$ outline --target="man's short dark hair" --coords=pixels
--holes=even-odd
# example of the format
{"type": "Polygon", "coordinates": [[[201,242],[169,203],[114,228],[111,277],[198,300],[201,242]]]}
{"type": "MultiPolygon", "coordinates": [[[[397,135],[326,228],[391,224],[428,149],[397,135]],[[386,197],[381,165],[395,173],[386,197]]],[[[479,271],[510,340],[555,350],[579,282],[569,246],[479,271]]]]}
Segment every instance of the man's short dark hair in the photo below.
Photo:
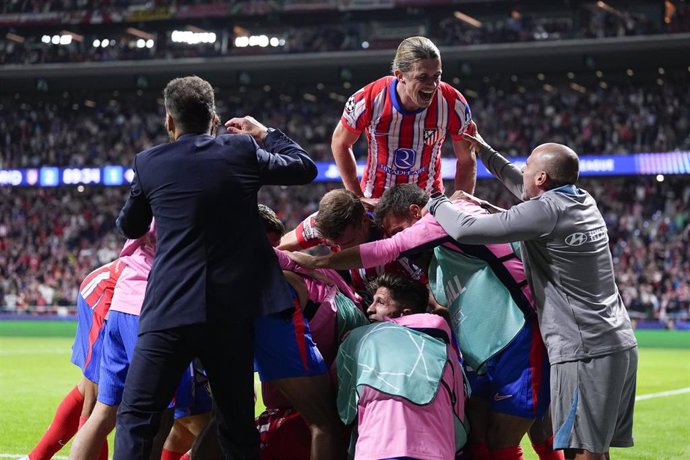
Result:
{"type": "Polygon", "coordinates": [[[352,192],[345,189],[335,189],[325,194],[319,204],[319,210],[315,218],[315,223],[322,237],[327,239],[334,240],[340,237],[348,226],[361,222],[365,214],[365,208],[358,196],[352,192]]]}
{"type": "Polygon", "coordinates": [[[171,80],[166,86],[163,92],[166,111],[171,114],[177,129],[183,133],[205,133],[209,131],[215,114],[215,102],[213,89],[208,82],[196,76],[188,76],[171,80]]]}
{"type": "Polygon", "coordinates": [[[379,288],[383,287],[389,290],[392,297],[403,308],[409,308],[415,313],[426,313],[429,301],[429,292],[427,286],[421,282],[413,279],[390,273],[385,273],[379,277],[370,284],[371,291],[374,292],[379,288]]]}
{"type": "Polygon", "coordinates": [[[285,227],[281,220],[277,216],[275,212],[269,207],[263,204],[259,204],[258,207],[259,215],[263,223],[267,233],[273,233],[278,235],[282,237],[285,232],[285,227]]]}
{"type": "Polygon", "coordinates": [[[413,184],[401,184],[388,189],[383,193],[374,209],[374,215],[377,225],[381,226],[384,218],[388,215],[404,218],[408,215],[409,205],[416,204],[421,208],[425,206],[428,201],[429,197],[425,191],[413,184]]]}

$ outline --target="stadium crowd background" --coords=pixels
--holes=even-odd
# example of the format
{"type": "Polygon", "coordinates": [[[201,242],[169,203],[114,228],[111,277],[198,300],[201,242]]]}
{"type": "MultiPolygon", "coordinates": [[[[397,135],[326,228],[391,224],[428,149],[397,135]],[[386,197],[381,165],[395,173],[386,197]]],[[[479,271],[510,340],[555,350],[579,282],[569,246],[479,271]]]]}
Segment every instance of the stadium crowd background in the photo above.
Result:
{"type": "MultiPolygon", "coordinates": [[[[10,0],[0,6],[0,70],[20,72],[11,80],[4,79],[0,94],[0,168],[71,166],[130,165],[137,151],[168,140],[162,128],[163,110],[159,86],[167,77],[140,70],[130,60],[168,63],[170,76],[180,75],[174,64],[188,58],[203,58],[205,63],[242,56],[304,53],[304,57],[343,51],[345,63],[352,56],[353,67],[338,65],[330,76],[309,78],[310,68],[304,68],[305,79],[280,78],[281,59],[273,60],[272,71],[238,71],[227,79],[209,77],[217,87],[218,111],[224,119],[249,113],[270,126],[280,127],[305,146],[317,161],[331,161],[330,138],[348,96],[372,77],[354,65],[361,54],[387,49],[389,57],[402,37],[423,33],[450,50],[478,49],[490,56],[497,49],[493,44],[555,41],[565,43],[591,39],[657,35],[683,37],[690,28],[690,3],[682,1],[652,2],[545,2],[469,1],[460,12],[450,1],[436,0],[423,9],[425,2],[412,0],[382,1],[379,9],[358,10],[356,1],[186,1],[184,7],[166,1],[10,0]],[[98,83],[98,78],[79,81],[79,70],[68,71],[70,64],[52,64],[68,74],[60,81],[44,64],[83,62],[98,66],[104,60],[126,75],[121,87],[98,83]],[[212,44],[172,42],[172,29],[216,34],[212,44]],[[267,46],[238,46],[237,38],[264,37],[270,42],[267,46]],[[70,36],[68,45],[53,44],[55,37],[70,36]],[[316,9],[318,15],[299,14],[316,9]],[[27,90],[26,75],[33,76],[27,90]]],[[[534,146],[547,141],[568,144],[581,154],[617,154],[690,150],[690,58],[662,62],[665,50],[662,43],[658,62],[601,65],[607,59],[584,53],[570,71],[530,63],[529,72],[519,71],[515,60],[485,72],[476,61],[444,59],[444,79],[465,93],[482,135],[499,150],[510,155],[527,155],[534,146]]],[[[126,197],[127,187],[79,187],[49,188],[2,187],[0,205],[0,311],[44,313],[72,312],[80,280],[92,269],[116,257],[124,239],[114,229],[114,219],[126,197]]],[[[690,181],[687,176],[584,178],[580,184],[596,197],[607,221],[619,288],[633,318],[654,322],[662,327],[682,326],[690,317],[690,181]]],[[[290,229],[315,209],[322,195],[340,183],[321,183],[289,189],[270,187],[261,192],[261,200],[273,208],[290,229]]],[[[476,194],[505,208],[514,202],[493,180],[479,180],[476,194]]],[[[363,139],[354,150],[359,160],[367,156],[363,139]]]]}

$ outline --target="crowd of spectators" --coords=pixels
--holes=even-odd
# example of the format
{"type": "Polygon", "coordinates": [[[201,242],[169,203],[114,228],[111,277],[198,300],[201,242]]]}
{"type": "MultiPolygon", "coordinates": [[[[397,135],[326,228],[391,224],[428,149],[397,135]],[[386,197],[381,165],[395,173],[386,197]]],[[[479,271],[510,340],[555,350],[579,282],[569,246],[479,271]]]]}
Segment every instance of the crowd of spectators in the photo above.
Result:
{"type": "MultiPolygon", "coordinates": [[[[690,107],[684,101],[690,100],[690,88],[687,84],[647,85],[634,84],[610,85],[605,89],[595,82],[585,93],[571,89],[568,83],[547,85],[534,78],[532,82],[507,82],[513,87],[458,85],[468,98],[473,115],[483,135],[500,150],[510,155],[526,155],[532,147],[544,142],[559,142],[572,146],[579,154],[622,154],[634,152],[662,152],[690,148],[690,107]]],[[[46,165],[75,166],[130,165],[134,154],[146,147],[167,140],[161,129],[163,112],[160,94],[140,93],[35,95],[25,98],[21,95],[0,97],[0,168],[38,167],[46,165]]],[[[322,86],[290,91],[270,87],[234,90],[226,88],[218,88],[218,112],[223,119],[250,114],[270,125],[283,127],[296,140],[309,148],[316,160],[331,161],[330,138],[344,107],[345,100],[357,87],[335,90],[322,86]]],[[[366,143],[361,140],[355,147],[355,154],[360,160],[366,157],[366,143]]],[[[453,156],[448,146],[445,156],[453,156]]]]}
{"type": "MultiPolygon", "coordinates": [[[[115,258],[124,241],[114,228],[115,217],[126,198],[127,188],[93,187],[80,191],[76,188],[2,188],[0,210],[0,310],[20,312],[54,312],[60,305],[73,311],[79,282],[90,270],[115,258]]],[[[666,327],[672,327],[673,322],[690,320],[690,217],[687,212],[690,202],[690,184],[685,178],[668,176],[662,183],[651,177],[638,176],[623,178],[583,178],[579,184],[595,195],[607,222],[617,280],[622,296],[634,320],[656,320],[666,327]]],[[[318,201],[328,190],[339,187],[340,183],[319,183],[296,187],[265,187],[260,194],[260,201],[271,206],[289,230],[318,208],[318,201]]],[[[494,180],[479,180],[476,194],[503,207],[508,207],[516,201],[494,180]]]]}
{"type": "MultiPolygon", "coordinates": [[[[524,9],[518,4],[508,8],[502,5],[495,11],[487,9],[478,10],[476,19],[481,25],[477,27],[455,17],[455,6],[437,7],[426,14],[420,14],[421,9],[398,9],[390,11],[388,21],[375,14],[362,16],[349,12],[325,15],[318,23],[297,21],[281,12],[282,3],[263,3],[278,6],[276,11],[260,22],[235,17],[229,4],[226,17],[204,18],[199,30],[216,33],[217,40],[213,43],[197,43],[192,46],[175,42],[171,37],[172,30],[180,27],[172,16],[169,22],[157,21],[136,25],[144,28],[152,39],[152,47],[136,46],[137,38],[129,33],[131,23],[110,24],[107,29],[87,24],[75,24],[70,27],[76,38],[68,44],[59,45],[43,41],[43,35],[36,32],[36,28],[24,30],[22,22],[5,24],[11,34],[20,36],[21,40],[0,37],[0,64],[27,64],[68,62],[167,59],[190,57],[215,57],[240,54],[304,53],[313,52],[392,48],[406,35],[427,35],[439,45],[450,46],[590,38],[618,37],[690,31],[690,6],[686,1],[673,6],[672,14],[658,2],[611,10],[593,7],[591,3],[572,4],[565,2],[560,9],[552,5],[538,9],[524,9]],[[257,36],[262,34],[280,39],[280,45],[235,47],[235,39],[250,33],[257,36]],[[107,37],[107,46],[93,46],[94,41],[101,43],[107,37]]],[[[102,3],[89,0],[57,1],[15,1],[3,2],[4,11],[33,12],[88,10],[91,3],[99,4],[98,9],[124,9],[128,7],[175,7],[176,2],[151,2],[113,1],[102,3]]],[[[241,5],[249,2],[233,2],[241,5]]]]}

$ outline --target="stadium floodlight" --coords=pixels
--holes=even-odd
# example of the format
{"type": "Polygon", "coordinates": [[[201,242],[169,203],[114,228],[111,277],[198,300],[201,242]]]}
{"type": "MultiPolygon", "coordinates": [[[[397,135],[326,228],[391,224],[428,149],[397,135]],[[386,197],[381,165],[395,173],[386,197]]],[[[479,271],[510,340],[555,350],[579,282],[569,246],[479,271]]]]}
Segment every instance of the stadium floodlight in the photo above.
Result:
{"type": "Polygon", "coordinates": [[[364,41],[361,43],[361,47],[364,49],[368,49],[370,45],[368,41],[364,41]]]}
{"type": "Polygon", "coordinates": [[[100,47],[101,43],[102,42],[98,39],[95,39],[92,44],[93,47],[96,48],[100,47]]]}
{"type": "Polygon", "coordinates": [[[217,38],[216,34],[212,32],[196,32],[190,31],[176,30],[171,33],[171,40],[176,43],[183,43],[192,45],[202,43],[215,43],[217,38]]]}
{"type": "Polygon", "coordinates": [[[144,39],[138,39],[136,43],[136,47],[139,48],[143,48],[147,45],[146,44],[144,39]]]}
{"type": "Polygon", "coordinates": [[[234,42],[235,46],[236,47],[241,48],[249,46],[249,37],[245,36],[238,36],[240,37],[236,37],[234,42]]]}
{"type": "Polygon", "coordinates": [[[106,48],[110,43],[108,39],[103,39],[101,42],[101,46],[102,48],[106,48]]]}
{"type": "Polygon", "coordinates": [[[146,42],[146,48],[150,49],[153,48],[154,44],[154,40],[152,39],[148,39],[146,42]]]}
{"type": "Polygon", "coordinates": [[[51,37],[48,35],[43,35],[41,39],[42,42],[46,44],[50,44],[51,40],[51,37]]]}
{"type": "Polygon", "coordinates": [[[52,35],[51,42],[52,44],[57,45],[60,43],[60,36],[58,35],[54,35],[53,37],[52,35]]]}
{"type": "Polygon", "coordinates": [[[273,47],[278,47],[279,45],[279,39],[276,37],[271,37],[270,40],[270,45],[273,47]]]}
{"type": "Polygon", "coordinates": [[[70,35],[63,35],[61,36],[60,37],[60,45],[69,45],[72,41],[72,36],[70,35]]]}

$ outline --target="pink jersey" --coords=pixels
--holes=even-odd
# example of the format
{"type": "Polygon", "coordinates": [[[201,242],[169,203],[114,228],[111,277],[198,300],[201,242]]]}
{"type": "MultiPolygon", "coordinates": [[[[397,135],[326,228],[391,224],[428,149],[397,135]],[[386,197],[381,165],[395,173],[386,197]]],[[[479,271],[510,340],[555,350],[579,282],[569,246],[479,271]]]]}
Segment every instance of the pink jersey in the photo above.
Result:
{"type": "Polygon", "coordinates": [[[443,191],[441,168],[442,146],[447,135],[453,140],[460,140],[465,132],[472,133],[470,109],[463,95],[450,85],[441,82],[429,107],[413,112],[405,112],[401,105],[396,92],[397,79],[391,75],[372,82],[348,98],[340,123],[350,131],[358,135],[366,130],[368,145],[368,156],[361,183],[361,187],[365,197],[379,198],[386,189],[398,184],[407,183],[416,184],[427,192],[443,191]]]}
{"type": "Polygon", "coordinates": [[[139,316],[143,302],[149,273],[152,265],[155,252],[155,224],[152,224],[150,230],[143,236],[135,240],[127,240],[120,254],[120,260],[125,264],[115,289],[111,310],[139,316]]]}
{"type": "MultiPolygon", "coordinates": [[[[430,460],[450,460],[455,458],[454,413],[464,420],[465,393],[463,383],[463,376],[459,363],[459,358],[454,348],[448,345],[448,364],[443,374],[443,382],[435,398],[425,406],[416,405],[403,398],[384,394],[367,386],[362,387],[358,402],[358,436],[354,458],[374,459],[406,457],[430,460]],[[451,402],[450,390],[455,396],[455,406],[451,402]]],[[[399,325],[412,328],[436,329],[443,330],[450,340],[451,334],[449,326],[440,316],[429,314],[416,314],[388,320],[399,325]]]]}
{"type": "Polygon", "coordinates": [[[124,269],[124,265],[119,259],[102,266],[88,274],[80,285],[80,294],[88,306],[92,309],[94,314],[104,320],[111,306],[114,293],[114,288],[124,269]]]}
{"type": "MultiPolygon", "coordinates": [[[[419,268],[406,258],[402,258],[398,260],[392,260],[384,264],[377,266],[368,266],[365,268],[355,268],[349,270],[352,286],[359,292],[368,292],[370,283],[380,276],[386,273],[390,273],[420,281],[426,284],[428,280],[426,276],[419,268]]],[[[334,252],[340,251],[339,246],[331,246],[322,236],[318,229],[314,224],[315,217],[318,212],[312,214],[303,220],[297,227],[295,231],[298,243],[302,249],[307,249],[322,244],[327,246],[334,252]]],[[[372,228],[370,234],[370,239],[375,240],[383,237],[380,230],[373,223],[373,215],[372,218],[372,228]]]]}
{"type": "MultiPolygon", "coordinates": [[[[388,263],[403,255],[413,252],[419,248],[428,248],[436,242],[454,251],[463,252],[452,240],[431,214],[427,214],[413,225],[387,239],[370,242],[359,246],[362,263],[365,267],[377,266],[388,263]]],[[[508,244],[486,244],[485,247],[497,258],[501,261],[517,284],[530,305],[534,306],[534,300],[531,290],[525,281],[526,277],[522,261],[514,256],[513,248],[508,244]]],[[[476,215],[487,214],[487,211],[474,202],[459,199],[452,204],[466,213],[476,215]]]]}

